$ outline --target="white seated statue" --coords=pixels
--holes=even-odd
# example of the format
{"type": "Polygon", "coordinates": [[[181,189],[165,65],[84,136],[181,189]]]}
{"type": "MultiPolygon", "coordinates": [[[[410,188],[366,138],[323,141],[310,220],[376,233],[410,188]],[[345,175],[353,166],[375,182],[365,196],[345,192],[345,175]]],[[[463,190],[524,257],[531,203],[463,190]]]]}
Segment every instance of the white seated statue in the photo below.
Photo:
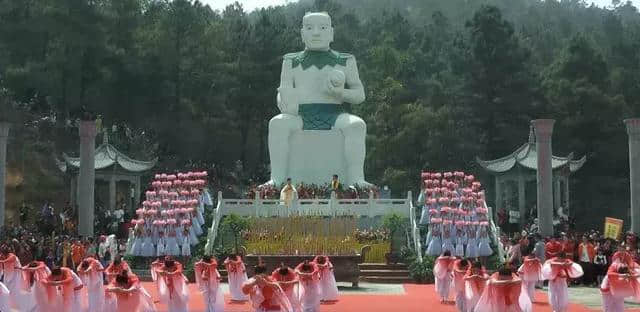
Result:
{"type": "Polygon", "coordinates": [[[277,104],[281,113],[270,120],[268,139],[271,167],[271,179],[268,183],[278,186],[292,176],[295,182],[318,183],[318,174],[324,175],[324,182],[328,182],[332,174],[343,174],[339,177],[347,185],[370,185],[365,181],[364,174],[366,123],[360,118],[345,112],[343,103],[360,104],[365,100],[364,88],[360,80],[355,58],[352,54],[341,53],[331,50],[330,45],[334,36],[330,15],[323,13],[307,13],[303,18],[301,33],[305,47],[304,51],[286,54],[283,60],[280,85],[278,89],[277,104]],[[316,173],[312,178],[310,169],[332,171],[316,173]],[[336,149],[337,139],[341,147],[336,149]]]}

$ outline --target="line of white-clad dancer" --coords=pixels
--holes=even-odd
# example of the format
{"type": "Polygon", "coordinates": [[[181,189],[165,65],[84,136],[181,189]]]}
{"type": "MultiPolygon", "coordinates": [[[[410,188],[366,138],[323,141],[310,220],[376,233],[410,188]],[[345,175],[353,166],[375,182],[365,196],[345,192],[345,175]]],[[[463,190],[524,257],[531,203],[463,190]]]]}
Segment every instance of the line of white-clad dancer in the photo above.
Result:
{"type": "MultiPolygon", "coordinates": [[[[13,253],[2,253],[0,257],[0,311],[50,312],[149,312],[156,311],[154,300],[130,269],[127,263],[118,257],[105,269],[99,261],[90,257],[84,259],[75,272],[68,268],[48,268],[43,262],[34,261],[22,267],[19,260],[13,253]]],[[[249,279],[241,257],[234,255],[223,261],[228,273],[230,298],[235,301],[249,301],[254,312],[278,311],[283,312],[318,312],[321,301],[336,301],[339,296],[332,265],[327,256],[318,256],[312,261],[305,261],[293,269],[283,264],[267,275],[266,267],[261,263],[254,268],[254,276],[249,279]]],[[[163,259],[158,259],[151,264],[151,275],[157,289],[160,303],[167,306],[169,312],[190,312],[188,279],[183,275],[183,265],[168,256],[163,259]]],[[[225,307],[223,292],[220,286],[220,274],[217,269],[217,262],[213,257],[206,256],[194,265],[195,277],[198,289],[204,300],[204,312],[223,312],[225,307]]]]}
{"type": "MultiPolygon", "coordinates": [[[[453,257],[448,250],[437,258],[433,271],[435,279],[436,290],[443,303],[448,300],[450,293],[454,292],[456,309],[462,312],[526,312],[533,311],[534,292],[536,283],[547,280],[549,284],[548,291],[548,300],[554,312],[567,312],[569,307],[568,280],[577,278],[583,275],[582,266],[566,258],[563,252],[543,263],[532,254],[525,257],[523,264],[516,271],[507,263],[490,277],[480,262],[471,262],[470,260],[453,257]]],[[[624,312],[624,298],[633,297],[640,301],[640,265],[634,262],[630,254],[622,249],[614,254],[610,268],[600,287],[604,312],[624,312]]]]}

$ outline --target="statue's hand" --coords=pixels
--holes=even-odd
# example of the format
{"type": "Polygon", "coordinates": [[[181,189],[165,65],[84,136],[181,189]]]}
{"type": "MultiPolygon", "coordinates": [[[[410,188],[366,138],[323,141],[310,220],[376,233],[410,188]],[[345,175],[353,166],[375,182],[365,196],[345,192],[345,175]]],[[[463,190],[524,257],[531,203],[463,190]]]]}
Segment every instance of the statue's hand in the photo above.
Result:
{"type": "Polygon", "coordinates": [[[334,70],[329,73],[327,81],[327,92],[332,96],[336,98],[341,102],[343,101],[344,89],[346,79],[344,72],[338,70],[334,70]]]}
{"type": "Polygon", "coordinates": [[[282,114],[286,114],[297,115],[298,111],[297,106],[297,101],[295,95],[295,91],[293,88],[285,87],[278,88],[277,105],[282,114]]]}

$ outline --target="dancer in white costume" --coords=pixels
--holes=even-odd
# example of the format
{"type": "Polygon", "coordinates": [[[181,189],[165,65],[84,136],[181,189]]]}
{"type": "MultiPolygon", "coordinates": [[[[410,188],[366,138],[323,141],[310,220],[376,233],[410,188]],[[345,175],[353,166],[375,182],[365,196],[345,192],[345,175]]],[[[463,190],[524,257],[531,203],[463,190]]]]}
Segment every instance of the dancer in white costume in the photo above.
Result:
{"type": "Polygon", "coordinates": [[[36,311],[35,290],[40,281],[46,279],[51,272],[44,262],[38,261],[33,261],[22,268],[24,280],[24,291],[19,294],[19,311],[29,311],[31,312],[36,311]]]}
{"type": "Polygon", "coordinates": [[[86,305],[87,311],[102,311],[104,307],[105,297],[103,274],[104,269],[101,263],[97,260],[91,257],[88,257],[83,260],[76,270],[79,277],[82,281],[84,285],[80,293],[83,298],[83,305],[86,305]]]}
{"type": "Polygon", "coordinates": [[[518,274],[519,274],[521,278],[523,283],[523,287],[526,291],[532,302],[534,302],[535,292],[535,286],[538,282],[543,281],[542,270],[542,265],[539,259],[534,256],[536,255],[532,253],[524,258],[523,263],[518,270],[518,274]]]}
{"type": "Polygon", "coordinates": [[[18,301],[20,300],[19,296],[13,294],[17,294],[23,290],[22,280],[23,281],[20,261],[16,255],[10,252],[8,248],[4,247],[0,253],[0,275],[3,276],[2,282],[12,294],[10,298],[9,303],[13,308],[20,308],[18,301]]]}
{"type": "Polygon", "coordinates": [[[11,311],[11,308],[9,303],[10,299],[10,292],[8,288],[1,282],[0,283],[0,311],[11,311]]]}
{"type": "Polygon", "coordinates": [[[510,268],[505,266],[491,276],[473,312],[532,312],[532,306],[531,301],[526,292],[522,288],[522,283],[520,279],[510,268]]]}
{"type": "Polygon", "coordinates": [[[285,293],[290,302],[294,312],[302,311],[302,307],[300,303],[300,287],[298,277],[295,271],[282,263],[281,263],[280,267],[274,270],[271,275],[272,280],[276,281],[280,286],[285,293]]]}
{"type": "Polygon", "coordinates": [[[289,312],[293,312],[293,309],[286,295],[277,282],[273,281],[267,274],[266,267],[259,263],[254,269],[255,275],[241,285],[241,291],[250,297],[253,312],[266,312],[270,311],[289,312]]]}
{"type": "Polygon", "coordinates": [[[160,302],[168,306],[168,312],[188,312],[189,292],[186,278],[183,274],[183,269],[182,264],[168,257],[160,267],[156,267],[154,268],[157,275],[156,282],[159,294],[160,302]]]}
{"type": "Polygon", "coordinates": [[[242,260],[241,256],[237,255],[231,255],[223,262],[227,270],[228,274],[229,289],[232,300],[237,301],[247,301],[249,296],[242,292],[242,285],[247,281],[247,277],[246,268],[242,260]]]}
{"type": "Polygon", "coordinates": [[[466,288],[465,280],[465,276],[470,267],[470,262],[466,259],[459,259],[454,262],[453,267],[453,288],[455,291],[455,304],[458,311],[462,312],[466,312],[468,309],[467,305],[467,301],[465,297],[465,286],[466,288]]]}
{"type": "Polygon", "coordinates": [[[71,269],[65,268],[54,268],[47,278],[41,280],[36,284],[34,289],[36,306],[36,311],[43,312],[51,311],[62,312],[82,312],[81,299],[82,299],[81,292],[83,285],[81,280],[71,269]]]}
{"type": "Polygon", "coordinates": [[[542,268],[542,275],[544,279],[549,280],[549,289],[548,291],[549,303],[555,312],[567,312],[569,303],[567,279],[570,278],[577,278],[583,275],[583,271],[580,265],[566,258],[564,252],[560,252],[558,256],[546,261],[542,268]]]}
{"type": "Polygon", "coordinates": [[[445,251],[441,256],[436,259],[435,264],[433,270],[435,281],[435,285],[436,291],[440,298],[442,303],[447,302],[451,288],[453,265],[455,258],[451,256],[451,251],[445,251]]]}
{"type": "Polygon", "coordinates": [[[467,310],[463,312],[473,312],[483,292],[489,278],[484,267],[483,268],[479,261],[475,261],[465,275],[464,279],[465,281],[465,292],[466,306],[467,310]]]}
{"type": "Polygon", "coordinates": [[[107,286],[105,290],[106,294],[106,304],[104,312],[155,312],[156,310],[151,296],[140,284],[137,276],[133,274],[125,272],[123,272],[115,277],[114,281],[107,286]]]}
{"type": "Polygon", "coordinates": [[[303,312],[318,312],[320,309],[320,305],[322,297],[319,272],[317,267],[312,263],[306,261],[297,266],[295,271],[298,276],[300,293],[300,300],[303,312]]]}
{"type": "Polygon", "coordinates": [[[220,289],[220,283],[221,277],[217,269],[217,261],[210,256],[205,256],[202,260],[194,264],[195,278],[199,289],[204,299],[205,304],[205,308],[204,312],[224,312],[224,297],[222,289],[220,289]]]}
{"type": "Polygon", "coordinates": [[[325,256],[316,256],[313,262],[317,267],[319,272],[321,293],[322,295],[322,301],[337,301],[339,296],[339,292],[337,286],[334,273],[334,269],[333,265],[330,261],[329,257],[325,256]]]}

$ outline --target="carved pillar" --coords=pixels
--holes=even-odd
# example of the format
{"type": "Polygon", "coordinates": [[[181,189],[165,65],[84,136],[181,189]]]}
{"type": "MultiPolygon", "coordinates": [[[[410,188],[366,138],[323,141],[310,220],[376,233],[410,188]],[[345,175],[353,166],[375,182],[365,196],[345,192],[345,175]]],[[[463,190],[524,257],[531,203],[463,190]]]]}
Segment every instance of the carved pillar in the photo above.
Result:
{"type": "Polygon", "coordinates": [[[629,154],[630,182],[630,198],[631,230],[637,233],[640,232],[640,118],[624,119],[628,136],[629,154]]]}
{"type": "Polygon", "coordinates": [[[534,127],[536,138],[537,162],[537,205],[539,226],[541,235],[546,236],[553,236],[553,206],[552,163],[552,154],[551,141],[555,120],[551,119],[539,119],[531,121],[534,127]]]}
{"type": "Polygon", "coordinates": [[[6,180],[6,164],[7,142],[9,133],[10,125],[8,122],[0,122],[0,228],[3,228],[5,223],[5,206],[6,200],[5,196],[6,180]]]}
{"type": "Polygon", "coordinates": [[[80,144],[80,164],[78,186],[79,199],[78,202],[79,207],[78,214],[79,219],[78,226],[78,233],[82,236],[93,236],[94,232],[94,209],[95,171],[95,148],[96,126],[95,121],[81,121],[79,126],[80,144]]]}

